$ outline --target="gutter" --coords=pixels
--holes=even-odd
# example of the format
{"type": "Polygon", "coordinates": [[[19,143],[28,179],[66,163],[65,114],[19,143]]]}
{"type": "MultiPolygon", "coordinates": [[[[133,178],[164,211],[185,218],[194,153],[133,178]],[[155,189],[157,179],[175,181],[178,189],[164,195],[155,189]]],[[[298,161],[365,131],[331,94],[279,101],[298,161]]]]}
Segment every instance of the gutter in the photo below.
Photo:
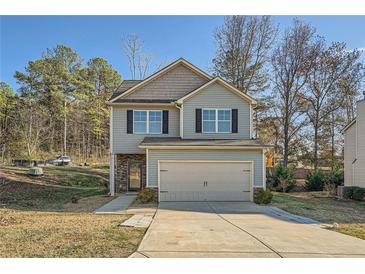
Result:
{"type": "Polygon", "coordinates": [[[177,149],[181,150],[188,149],[192,149],[211,150],[215,150],[213,149],[220,150],[248,150],[255,149],[253,150],[262,149],[269,149],[273,147],[271,146],[222,146],[177,146],[173,146],[153,145],[139,145],[138,147],[142,149],[166,149],[164,150],[173,149],[177,149]]]}

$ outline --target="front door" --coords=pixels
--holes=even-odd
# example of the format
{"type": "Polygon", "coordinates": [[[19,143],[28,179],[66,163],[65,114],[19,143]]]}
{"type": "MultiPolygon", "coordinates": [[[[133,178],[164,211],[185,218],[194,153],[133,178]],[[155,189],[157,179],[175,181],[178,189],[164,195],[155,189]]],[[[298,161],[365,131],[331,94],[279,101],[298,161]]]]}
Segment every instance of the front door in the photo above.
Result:
{"type": "Polygon", "coordinates": [[[138,191],[141,189],[142,175],[142,164],[140,163],[133,162],[129,162],[128,167],[128,191],[138,191]]]}

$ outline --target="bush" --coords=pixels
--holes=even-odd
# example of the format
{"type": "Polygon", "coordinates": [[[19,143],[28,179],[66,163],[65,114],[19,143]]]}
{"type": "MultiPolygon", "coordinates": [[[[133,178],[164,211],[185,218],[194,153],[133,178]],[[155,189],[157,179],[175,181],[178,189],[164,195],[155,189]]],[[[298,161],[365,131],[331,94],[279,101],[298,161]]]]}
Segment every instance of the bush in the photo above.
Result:
{"type": "Polygon", "coordinates": [[[281,192],[288,192],[292,190],[295,187],[296,183],[294,177],[294,173],[288,168],[283,166],[279,166],[271,173],[273,174],[268,174],[267,179],[267,184],[270,189],[281,192]]]}
{"type": "Polygon", "coordinates": [[[357,187],[344,187],[343,190],[343,198],[346,199],[353,199],[353,195],[354,189],[357,187]]]}
{"type": "Polygon", "coordinates": [[[136,198],[140,203],[145,204],[150,203],[157,202],[157,196],[156,191],[155,191],[151,189],[146,189],[148,188],[141,190],[138,194],[137,198],[136,198]]]}
{"type": "Polygon", "coordinates": [[[267,190],[259,189],[257,193],[256,193],[254,198],[254,202],[258,204],[269,204],[271,202],[273,195],[270,191],[271,190],[267,190]]]}
{"type": "Polygon", "coordinates": [[[338,168],[333,168],[330,173],[326,176],[326,183],[328,184],[332,184],[336,186],[336,187],[342,185],[343,185],[344,181],[344,172],[342,169],[338,168]]]}
{"type": "Polygon", "coordinates": [[[310,173],[308,174],[305,182],[305,186],[306,190],[311,191],[323,191],[327,179],[326,176],[319,170],[318,170],[313,173],[314,174],[310,173]]]}
{"type": "Polygon", "coordinates": [[[363,201],[365,197],[365,188],[357,187],[355,187],[353,191],[352,199],[360,201],[363,201]]]}

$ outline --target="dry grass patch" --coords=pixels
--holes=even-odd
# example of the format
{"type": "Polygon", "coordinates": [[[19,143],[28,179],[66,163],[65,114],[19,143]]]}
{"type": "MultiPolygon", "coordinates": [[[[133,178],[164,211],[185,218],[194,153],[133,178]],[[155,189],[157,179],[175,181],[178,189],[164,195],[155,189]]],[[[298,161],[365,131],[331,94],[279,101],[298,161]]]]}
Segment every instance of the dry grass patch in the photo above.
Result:
{"type": "Polygon", "coordinates": [[[335,223],[339,224],[338,228],[334,228],[333,230],[363,239],[365,239],[365,202],[350,200],[344,200],[338,199],[327,192],[299,192],[297,193],[275,193],[272,201],[272,205],[282,209],[291,213],[307,217],[326,223],[331,224],[335,223]]]}
{"type": "Polygon", "coordinates": [[[145,230],[140,228],[134,228],[120,227],[119,224],[131,216],[124,215],[98,215],[87,213],[59,213],[23,211],[0,209],[0,220],[9,220],[0,222],[5,225],[0,225],[0,257],[126,257],[135,251],[139,243],[143,236],[145,230]]]}
{"type": "Polygon", "coordinates": [[[30,177],[26,175],[27,168],[5,167],[0,167],[0,257],[126,257],[135,251],[144,234],[145,229],[122,227],[118,225],[131,216],[124,215],[97,215],[92,212],[114,198],[105,195],[107,191],[106,185],[108,174],[106,169],[67,167],[45,167],[45,176],[39,177],[30,177]]]}
{"type": "Polygon", "coordinates": [[[92,212],[96,209],[99,208],[114,199],[115,197],[108,196],[104,195],[96,195],[98,196],[94,196],[83,198],[77,200],[77,203],[70,202],[64,205],[63,206],[63,210],[67,212],[92,212]]]}
{"type": "Polygon", "coordinates": [[[342,224],[337,228],[332,229],[332,230],[348,235],[363,239],[364,241],[365,239],[365,224],[342,224]]]}

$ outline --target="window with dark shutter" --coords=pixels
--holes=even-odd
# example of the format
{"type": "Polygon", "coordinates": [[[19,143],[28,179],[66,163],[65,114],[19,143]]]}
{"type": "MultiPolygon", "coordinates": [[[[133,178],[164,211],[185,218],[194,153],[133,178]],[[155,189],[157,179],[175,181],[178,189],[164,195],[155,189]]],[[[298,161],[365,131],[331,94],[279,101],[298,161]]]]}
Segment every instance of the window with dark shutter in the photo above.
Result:
{"type": "Polygon", "coordinates": [[[238,109],[232,109],[232,133],[238,133],[238,109]]]}
{"type": "Polygon", "coordinates": [[[202,131],[202,109],[197,109],[196,108],[195,113],[196,128],[195,131],[197,133],[201,133],[202,131]]]}
{"type": "Polygon", "coordinates": [[[132,134],[133,132],[133,110],[127,110],[127,134],[132,134]]]}
{"type": "Polygon", "coordinates": [[[169,111],[167,110],[163,110],[163,122],[162,133],[164,134],[168,134],[169,118],[169,111]]]}

